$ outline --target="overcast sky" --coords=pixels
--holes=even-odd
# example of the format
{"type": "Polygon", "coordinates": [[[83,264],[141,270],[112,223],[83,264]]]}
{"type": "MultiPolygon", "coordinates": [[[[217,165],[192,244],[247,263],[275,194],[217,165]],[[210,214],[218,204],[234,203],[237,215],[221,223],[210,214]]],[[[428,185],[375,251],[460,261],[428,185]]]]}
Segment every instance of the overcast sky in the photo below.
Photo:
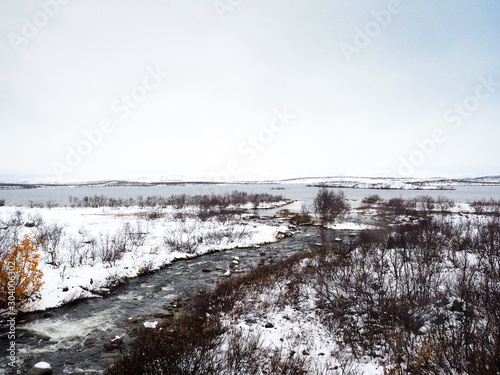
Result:
{"type": "Polygon", "coordinates": [[[500,174],[500,1],[451,1],[241,0],[110,0],[104,1],[45,0],[0,2],[0,181],[39,178],[58,180],[144,177],[241,179],[344,175],[383,176],[451,176],[500,174]]]}

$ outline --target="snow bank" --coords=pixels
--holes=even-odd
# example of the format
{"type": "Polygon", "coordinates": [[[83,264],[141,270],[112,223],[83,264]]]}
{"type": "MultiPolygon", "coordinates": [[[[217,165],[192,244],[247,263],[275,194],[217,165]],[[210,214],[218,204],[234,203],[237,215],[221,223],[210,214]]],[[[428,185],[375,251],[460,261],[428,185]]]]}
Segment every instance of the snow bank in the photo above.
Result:
{"type": "Polygon", "coordinates": [[[131,278],[143,273],[156,270],[170,263],[174,260],[197,256],[214,251],[242,247],[250,247],[276,241],[279,227],[248,221],[243,218],[233,222],[220,222],[215,219],[202,221],[184,214],[171,208],[163,209],[161,218],[149,221],[145,216],[147,210],[134,207],[113,209],[109,208],[68,208],[62,207],[52,208],[0,207],[0,220],[5,222],[19,211],[21,224],[17,227],[20,237],[26,234],[37,234],[37,227],[27,228],[25,223],[42,219],[45,225],[57,224],[65,229],[59,247],[59,264],[55,266],[48,264],[50,258],[40,249],[44,261],[41,266],[44,284],[41,293],[41,298],[28,306],[27,310],[42,310],[62,305],[74,299],[96,297],[106,291],[106,287],[123,278],[131,278]],[[126,250],[118,260],[106,262],[94,253],[95,242],[104,241],[113,241],[118,234],[122,235],[126,226],[133,228],[132,232],[147,232],[143,242],[126,250]],[[175,236],[179,245],[176,249],[169,248],[164,241],[167,236],[175,236]],[[84,254],[87,258],[81,261],[75,253],[75,243],[82,247],[79,254],[84,254]],[[183,244],[189,242],[192,246],[188,249],[183,248],[183,244]],[[228,233],[235,238],[224,237],[224,233],[228,233]]]}

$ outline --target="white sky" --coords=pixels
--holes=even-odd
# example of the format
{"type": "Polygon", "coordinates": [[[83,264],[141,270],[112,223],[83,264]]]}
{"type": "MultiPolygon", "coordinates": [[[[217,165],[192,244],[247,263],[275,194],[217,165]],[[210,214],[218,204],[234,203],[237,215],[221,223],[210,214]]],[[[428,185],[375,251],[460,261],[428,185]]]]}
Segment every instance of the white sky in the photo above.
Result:
{"type": "Polygon", "coordinates": [[[105,1],[43,0],[0,2],[0,181],[29,178],[66,179],[86,179],[148,177],[242,179],[340,175],[390,176],[465,175],[500,174],[500,1],[391,1],[167,0],[111,0],[105,1]],[[84,135],[85,131],[95,135],[102,121],[109,125],[92,146],[84,135]],[[275,113],[286,113],[282,121],[275,113]]]}

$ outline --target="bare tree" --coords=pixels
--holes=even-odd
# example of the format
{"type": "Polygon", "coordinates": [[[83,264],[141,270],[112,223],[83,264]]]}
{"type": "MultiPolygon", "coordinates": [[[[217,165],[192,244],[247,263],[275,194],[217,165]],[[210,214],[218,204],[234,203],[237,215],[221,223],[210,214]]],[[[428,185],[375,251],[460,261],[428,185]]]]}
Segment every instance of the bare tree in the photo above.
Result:
{"type": "Polygon", "coordinates": [[[350,207],[345,197],[344,193],[340,190],[337,192],[331,191],[326,188],[321,188],[318,192],[314,202],[315,211],[319,218],[322,225],[324,226],[337,220],[341,220],[349,211],[350,207]]]}

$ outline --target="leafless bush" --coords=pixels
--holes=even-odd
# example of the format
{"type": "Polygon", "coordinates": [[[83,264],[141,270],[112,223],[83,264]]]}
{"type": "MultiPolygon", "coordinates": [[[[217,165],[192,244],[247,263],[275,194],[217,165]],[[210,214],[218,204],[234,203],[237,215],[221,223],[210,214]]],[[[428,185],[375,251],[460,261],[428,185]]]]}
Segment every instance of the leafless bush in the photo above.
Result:
{"type": "Polygon", "coordinates": [[[143,216],[148,220],[155,220],[164,217],[163,210],[164,209],[160,206],[149,206],[143,216]]]}
{"type": "Polygon", "coordinates": [[[50,200],[46,202],[46,207],[50,209],[54,207],[58,207],[59,205],[55,202],[51,200],[50,200]]]}
{"type": "Polygon", "coordinates": [[[22,226],[24,223],[24,216],[21,210],[16,210],[9,218],[5,223],[4,221],[4,225],[11,227],[11,226],[16,227],[22,226]]]}
{"type": "Polygon", "coordinates": [[[407,200],[407,208],[409,211],[413,211],[413,214],[418,214],[426,217],[432,213],[435,207],[436,203],[434,199],[430,196],[425,195],[423,196],[419,196],[412,199],[407,200]]]}
{"type": "Polygon", "coordinates": [[[126,240],[123,235],[119,234],[112,236],[109,233],[105,234],[101,233],[97,241],[97,247],[100,258],[103,263],[107,263],[111,266],[116,265],[116,262],[121,259],[123,255],[126,251],[126,240]]]}
{"type": "Polygon", "coordinates": [[[161,206],[163,208],[170,205],[177,209],[181,209],[187,206],[193,206],[202,207],[203,209],[212,208],[220,209],[232,206],[240,206],[252,202],[257,205],[261,203],[270,203],[284,201],[285,197],[278,195],[272,195],[267,193],[249,194],[245,192],[234,191],[230,193],[215,195],[199,195],[189,196],[184,194],[178,195],[173,195],[169,197],[154,196],[131,198],[127,199],[115,198],[110,198],[103,195],[85,196],[81,198],[70,196],[69,201],[72,207],[120,207],[139,206],[140,208],[161,206]]]}
{"type": "Polygon", "coordinates": [[[444,212],[448,212],[455,206],[455,202],[452,200],[448,198],[443,196],[439,196],[436,200],[436,205],[439,211],[444,212]]]}
{"type": "Polygon", "coordinates": [[[202,239],[205,244],[219,245],[225,242],[229,243],[246,238],[251,234],[247,230],[246,226],[237,226],[234,222],[233,224],[222,226],[216,225],[203,236],[202,239]]]}
{"type": "Polygon", "coordinates": [[[260,337],[261,336],[251,333],[244,334],[241,330],[235,329],[231,329],[227,334],[226,342],[227,348],[224,355],[227,366],[222,372],[226,374],[257,374],[260,366],[259,364],[262,360],[262,345],[260,337]]]}
{"type": "Polygon", "coordinates": [[[168,249],[172,251],[177,251],[186,252],[190,254],[195,253],[198,247],[202,242],[204,238],[196,236],[197,232],[195,224],[182,223],[178,228],[169,231],[165,234],[164,238],[164,242],[168,249]]]}
{"type": "Polygon", "coordinates": [[[0,261],[3,262],[4,258],[9,250],[15,245],[19,244],[19,238],[18,227],[12,225],[8,225],[8,223],[4,222],[0,222],[0,261]]]}
{"type": "Polygon", "coordinates": [[[44,203],[42,202],[38,202],[30,200],[29,203],[29,207],[32,208],[42,208],[44,207],[44,203]]]}
{"type": "Polygon", "coordinates": [[[37,228],[41,227],[45,225],[45,222],[43,218],[40,213],[36,213],[32,215],[29,215],[26,221],[25,226],[29,223],[34,227],[37,228]]]}
{"type": "Polygon", "coordinates": [[[326,188],[321,188],[318,192],[314,202],[315,211],[319,218],[322,225],[325,225],[342,219],[348,212],[350,208],[343,192],[339,190],[338,192],[331,191],[326,188]]]}
{"type": "Polygon", "coordinates": [[[405,201],[403,198],[399,197],[400,198],[391,198],[387,203],[387,207],[388,207],[394,210],[394,214],[397,215],[403,215],[406,211],[405,201]]]}
{"type": "MultiPolygon", "coordinates": [[[[334,251],[324,252],[314,260],[314,286],[325,324],[349,346],[353,355],[367,353],[375,357],[389,352],[388,360],[394,370],[412,373],[445,373],[496,374],[500,368],[500,362],[497,356],[500,346],[497,334],[500,333],[500,247],[500,221],[493,215],[487,220],[463,219],[459,221],[440,218],[434,214],[417,224],[396,226],[381,236],[361,244],[345,258],[334,251]],[[450,272],[448,260],[452,260],[454,269],[450,272]]],[[[429,212],[428,206],[418,209],[429,212]]]]}
{"type": "Polygon", "coordinates": [[[383,200],[382,199],[378,194],[373,194],[368,196],[364,198],[363,197],[362,203],[373,204],[377,203],[383,200]]]}
{"type": "Polygon", "coordinates": [[[125,237],[126,242],[128,243],[130,248],[137,248],[143,246],[149,233],[148,225],[137,219],[134,224],[126,223],[123,224],[122,231],[125,237]]]}
{"type": "Polygon", "coordinates": [[[61,241],[64,231],[64,227],[60,226],[56,223],[50,224],[46,224],[42,222],[36,226],[36,238],[37,242],[48,256],[49,257],[47,263],[54,266],[59,266],[61,261],[60,256],[60,245],[61,241]]]}
{"type": "Polygon", "coordinates": [[[84,251],[85,245],[81,240],[72,237],[68,241],[67,246],[69,250],[68,259],[68,263],[72,268],[84,265],[86,259],[86,255],[84,251]]]}
{"type": "Polygon", "coordinates": [[[500,202],[493,199],[488,200],[484,199],[481,200],[477,200],[473,201],[470,203],[475,213],[479,215],[484,214],[491,214],[499,216],[500,212],[500,202]]]}
{"type": "Polygon", "coordinates": [[[112,288],[115,288],[126,283],[126,278],[124,277],[119,275],[118,271],[114,270],[113,269],[110,273],[108,270],[108,274],[105,280],[105,285],[106,285],[112,288]]]}
{"type": "Polygon", "coordinates": [[[100,257],[98,246],[98,242],[96,238],[91,234],[88,231],[84,226],[79,229],[80,238],[75,242],[80,242],[82,246],[80,252],[82,260],[82,264],[86,264],[94,266],[100,257]]]}

